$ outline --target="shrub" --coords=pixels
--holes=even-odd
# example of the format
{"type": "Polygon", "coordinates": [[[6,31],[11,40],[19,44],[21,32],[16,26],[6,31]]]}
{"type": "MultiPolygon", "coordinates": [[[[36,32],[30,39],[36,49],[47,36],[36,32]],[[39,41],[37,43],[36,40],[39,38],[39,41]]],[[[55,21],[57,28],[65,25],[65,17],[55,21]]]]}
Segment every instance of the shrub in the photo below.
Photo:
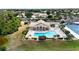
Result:
{"type": "Polygon", "coordinates": [[[4,37],[1,37],[0,35],[0,46],[4,45],[8,43],[8,39],[4,37]]]}
{"type": "Polygon", "coordinates": [[[22,34],[26,35],[28,31],[29,27],[27,27],[25,31],[22,32],[22,34]]]}
{"type": "Polygon", "coordinates": [[[0,47],[0,51],[6,51],[6,47],[0,47]]]}
{"type": "Polygon", "coordinates": [[[51,24],[51,27],[55,27],[55,24],[51,24]]]}
{"type": "Polygon", "coordinates": [[[66,35],[70,34],[70,32],[66,30],[64,30],[65,34],[68,34],[66,35]]]}
{"type": "Polygon", "coordinates": [[[26,35],[26,31],[23,31],[22,34],[26,35]]]}

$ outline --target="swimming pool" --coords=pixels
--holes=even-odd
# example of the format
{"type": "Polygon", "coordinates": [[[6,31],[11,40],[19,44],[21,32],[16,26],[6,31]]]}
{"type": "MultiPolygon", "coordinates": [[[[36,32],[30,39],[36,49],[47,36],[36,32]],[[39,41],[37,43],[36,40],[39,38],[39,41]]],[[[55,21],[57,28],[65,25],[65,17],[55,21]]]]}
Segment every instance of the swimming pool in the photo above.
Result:
{"type": "Polygon", "coordinates": [[[69,24],[66,25],[66,26],[79,35],[79,24],[71,23],[69,24]]]}
{"type": "Polygon", "coordinates": [[[58,34],[54,31],[47,31],[49,32],[41,33],[43,32],[39,33],[41,32],[38,33],[34,33],[34,36],[37,37],[42,36],[46,36],[48,38],[53,38],[55,34],[56,35],[58,34]]]}

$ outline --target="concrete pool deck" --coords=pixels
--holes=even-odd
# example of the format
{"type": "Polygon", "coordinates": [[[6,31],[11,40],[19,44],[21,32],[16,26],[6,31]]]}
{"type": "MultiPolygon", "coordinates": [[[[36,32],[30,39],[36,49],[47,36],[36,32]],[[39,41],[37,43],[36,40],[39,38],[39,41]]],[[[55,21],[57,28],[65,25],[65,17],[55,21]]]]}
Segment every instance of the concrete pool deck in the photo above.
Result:
{"type": "MultiPolygon", "coordinates": [[[[54,30],[60,37],[61,38],[66,38],[67,37],[65,33],[58,27],[54,28],[52,28],[49,30],[53,32],[54,30]]],[[[37,38],[39,37],[35,37],[34,34],[35,33],[39,31],[37,31],[29,30],[26,36],[24,37],[29,38],[30,35],[31,37],[32,38],[37,38]]],[[[48,31],[43,31],[46,32],[48,31]]],[[[54,38],[53,36],[52,38],[54,38]]],[[[31,40],[30,38],[29,40],[31,40]]]]}
{"type": "Polygon", "coordinates": [[[58,27],[54,29],[56,30],[54,31],[56,31],[59,36],[60,34],[60,38],[66,38],[67,37],[65,33],[58,27]]]}

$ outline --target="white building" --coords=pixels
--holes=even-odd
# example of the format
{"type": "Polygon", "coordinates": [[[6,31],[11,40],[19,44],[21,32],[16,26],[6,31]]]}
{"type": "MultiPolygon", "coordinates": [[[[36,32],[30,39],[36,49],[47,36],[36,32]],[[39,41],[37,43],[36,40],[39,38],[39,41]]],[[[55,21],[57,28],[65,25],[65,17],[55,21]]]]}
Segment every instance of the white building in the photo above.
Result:
{"type": "Polygon", "coordinates": [[[45,22],[46,21],[40,20],[36,22],[32,22],[29,24],[29,30],[28,33],[27,33],[26,38],[28,38],[30,35],[32,38],[38,38],[41,35],[41,36],[46,36],[47,38],[53,38],[54,37],[54,35],[59,35],[61,38],[66,38],[67,37],[64,32],[58,27],[58,23],[53,22],[51,23],[51,22],[45,22]],[[55,26],[54,27],[51,27],[51,24],[54,24],[55,26]],[[38,33],[37,35],[36,33],[38,33]],[[36,34],[36,35],[35,34],[36,34]]]}
{"type": "Polygon", "coordinates": [[[29,26],[30,28],[30,30],[43,31],[49,30],[50,26],[50,24],[42,20],[40,20],[36,22],[31,22],[29,26]]]}
{"type": "Polygon", "coordinates": [[[46,18],[48,15],[45,13],[33,13],[32,18],[36,19],[40,17],[42,18],[46,18]]]}

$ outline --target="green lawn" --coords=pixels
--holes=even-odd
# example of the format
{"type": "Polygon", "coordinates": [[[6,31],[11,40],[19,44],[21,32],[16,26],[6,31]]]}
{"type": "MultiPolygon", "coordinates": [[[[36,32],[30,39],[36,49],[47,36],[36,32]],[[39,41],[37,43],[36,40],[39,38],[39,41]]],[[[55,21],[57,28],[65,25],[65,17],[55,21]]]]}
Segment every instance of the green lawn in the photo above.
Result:
{"type": "Polygon", "coordinates": [[[79,40],[75,41],[59,41],[61,40],[56,41],[50,40],[46,42],[34,42],[26,40],[26,41],[23,42],[22,45],[18,46],[17,49],[17,50],[21,51],[19,50],[26,51],[71,51],[76,50],[74,51],[79,50],[79,40]]]}

